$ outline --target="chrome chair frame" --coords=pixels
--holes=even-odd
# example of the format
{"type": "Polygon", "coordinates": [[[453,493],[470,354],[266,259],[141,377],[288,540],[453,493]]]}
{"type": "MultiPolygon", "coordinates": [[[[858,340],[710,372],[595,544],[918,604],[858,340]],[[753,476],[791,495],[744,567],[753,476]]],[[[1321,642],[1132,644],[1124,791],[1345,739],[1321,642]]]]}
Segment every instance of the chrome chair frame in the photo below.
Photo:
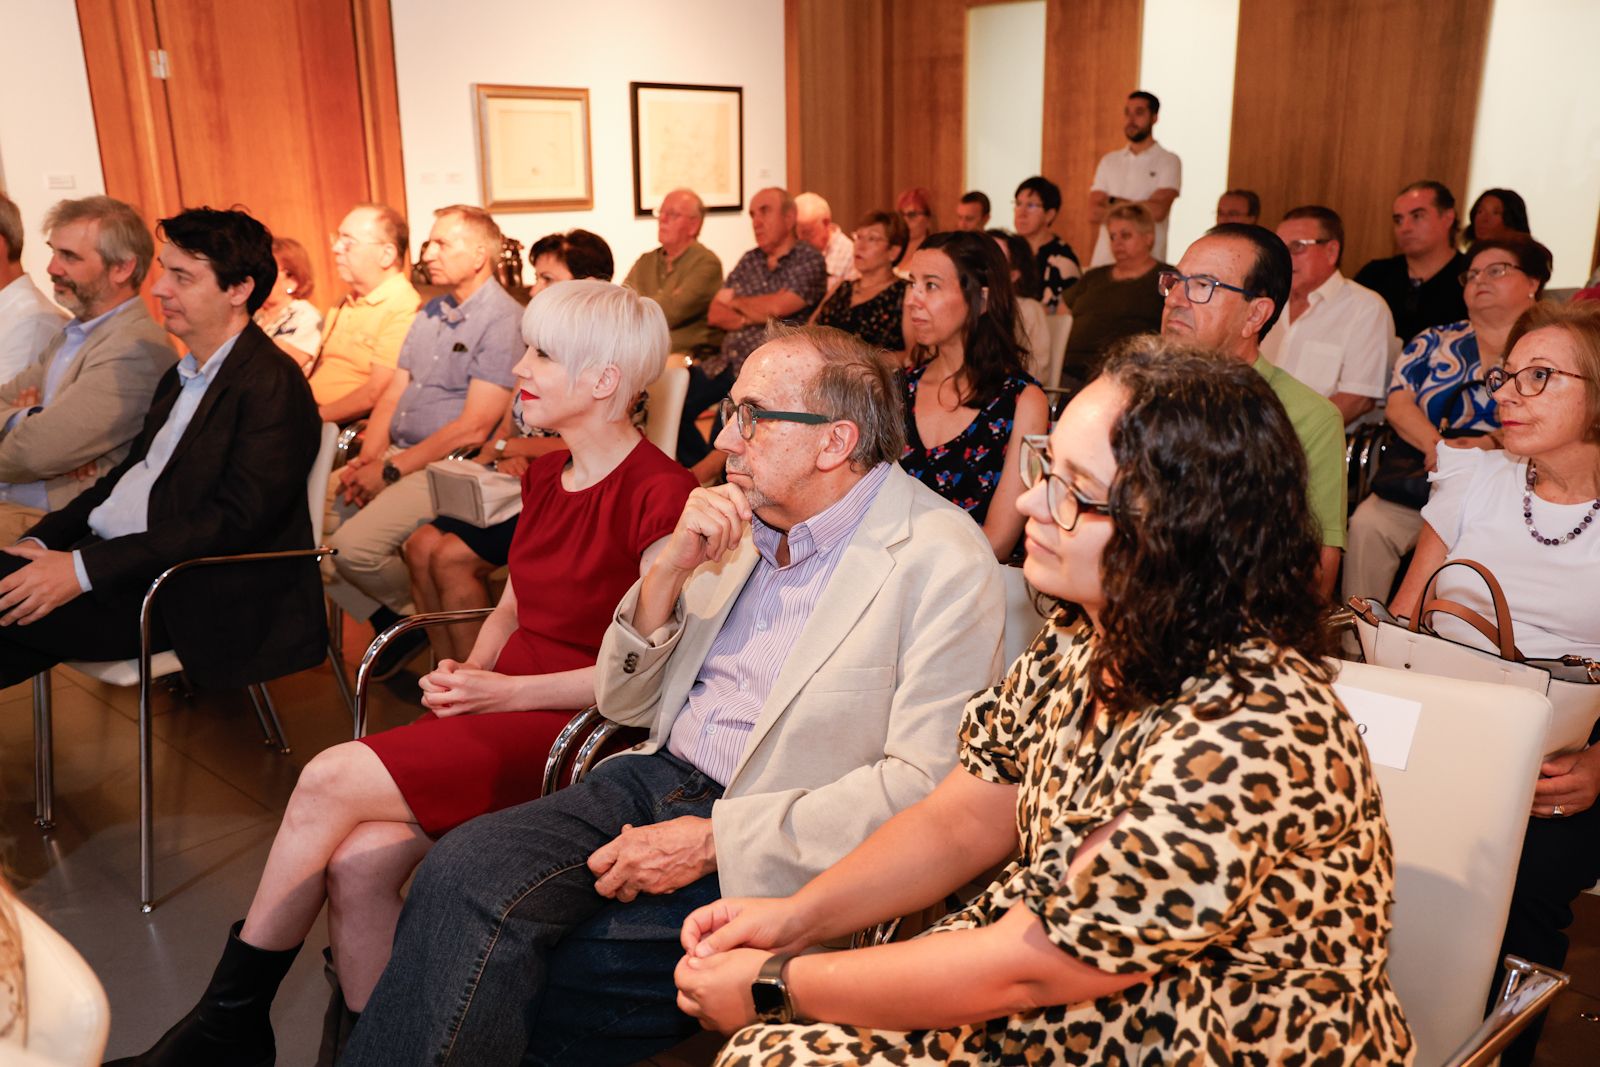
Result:
{"type": "Polygon", "coordinates": [[[1553,999],[1571,980],[1568,974],[1524,960],[1514,955],[1504,957],[1505,976],[1495,1006],[1483,1023],[1445,1062],[1443,1067],[1487,1067],[1521,1031],[1527,1027],[1538,1014],[1547,1009],[1553,999]]]}
{"type": "MultiPolygon", "coordinates": [[[[139,703],[138,740],[139,787],[140,889],[141,912],[148,913],[153,909],[154,894],[152,725],[151,692],[153,651],[151,645],[151,614],[155,597],[171,578],[190,569],[232,564],[304,559],[321,559],[335,554],[335,549],[321,546],[315,548],[222,556],[201,557],[175,564],[157,575],[144,594],[139,613],[138,697],[139,703]]],[[[34,679],[35,715],[36,824],[44,831],[53,828],[53,735],[50,674],[43,672],[34,679]]],[[[285,753],[289,751],[276,710],[260,682],[247,686],[266,740],[285,753]],[[259,699],[255,690],[263,689],[259,699]]]]}
{"type": "Polygon", "coordinates": [[[371,675],[376,657],[398,636],[410,630],[470,621],[485,618],[493,612],[493,607],[417,614],[405,618],[376,635],[366,651],[358,668],[354,697],[354,739],[358,740],[366,735],[368,694],[371,684],[371,675]]]}

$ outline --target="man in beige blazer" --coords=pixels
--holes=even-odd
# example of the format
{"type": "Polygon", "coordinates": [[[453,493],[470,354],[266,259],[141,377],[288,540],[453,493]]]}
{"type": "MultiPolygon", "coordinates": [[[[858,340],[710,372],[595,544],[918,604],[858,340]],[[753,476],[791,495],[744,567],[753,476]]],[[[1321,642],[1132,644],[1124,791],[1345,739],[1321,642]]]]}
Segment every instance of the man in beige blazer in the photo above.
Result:
{"type": "Polygon", "coordinates": [[[677,1006],[672,979],[682,918],[722,894],[790,893],[850,850],[892,815],[926,795],[955,762],[957,724],[966,699],[1000,677],[1004,600],[999,569],[977,524],[895,466],[903,444],[903,416],[896,384],[872,350],[838,330],[808,328],[781,332],[749,358],[732,389],[717,446],[727,452],[729,484],[693,493],[674,533],[649,555],[649,569],[619,607],[599,653],[596,688],[600,710],[615,721],[650,728],[648,742],[603,764],[578,786],[467,823],[443,839],[417,871],[389,961],[341,1064],[468,1063],[630,1063],[672,1045],[698,1028],[677,1006]]]}
{"type": "Polygon", "coordinates": [[[53,252],[48,267],[56,299],[74,315],[31,365],[0,388],[0,544],[12,544],[48,511],[58,511],[124,458],[148,411],[157,382],[176,361],[176,354],[138,294],[153,257],[153,239],[132,207],[106,196],[59,202],[47,217],[45,228],[53,252]]]}

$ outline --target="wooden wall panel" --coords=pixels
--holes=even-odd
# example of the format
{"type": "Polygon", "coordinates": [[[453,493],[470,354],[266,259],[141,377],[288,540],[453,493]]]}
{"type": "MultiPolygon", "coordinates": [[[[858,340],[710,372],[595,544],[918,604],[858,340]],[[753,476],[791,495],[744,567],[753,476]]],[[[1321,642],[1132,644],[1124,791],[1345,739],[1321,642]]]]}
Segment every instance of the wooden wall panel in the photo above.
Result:
{"type": "MultiPolygon", "coordinates": [[[[1062,187],[1064,205],[1055,227],[1086,263],[1094,248],[1094,229],[1088,222],[1087,199],[1096,166],[1103,155],[1125,144],[1121,109],[1128,93],[1138,87],[1143,0],[1047,0],[1042,157],[1042,172],[1062,187]]],[[[996,204],[996,218],[1010,228],[1010,211],[1001,211],[1000,204],[1009,202],[1009,191],[989,191],[996,204]]]]}
{"type": "Polygon", "coordinates": [[[888,94],[889,186],[884,206],[893,208],[893,198],[906,188],[922,185],[933,193],[935,217],[941,227],[952,224],[954,205],[963,191],[964,165],[966,22],[967,0],[889,0],[888,27],[890,88],[888,94]]]}
{"type": "Polygon", "coordinates": [[[1408,182],[1429,177],[1445,182],[1468,207],[1466,183],[1489,26],[1490,0],[1241,0],[1228,184],[1255,189],[1262,195],[1263,222],[1271,224],[1297,203],[1322,203],[1340,212],[1346,228],[1345,270],[1351,274],[1370,258],[1394,254],[1390,210],[1394,193],[1408,182]]]}
{"type": "Polygon", "coordinates": [[[791,192],[814,191],[828,199],[837,223],[848,232],[863,212],[890,205],[889,138],[890,126],[887,9],[885,0],[787,0],[786,39],[789,131],[788,181],[791,192]]]}
{"type": "Polygon", "coordinates": [[[77,0],[107,194],[137,205],[148,224],[190,205],[244,206],[275,231],[305,243],[319,283],[312,300],[326,308],[341,292],[326,239],[352,202],[381,199],[405,211],[389,0],[296,0],[250,8],[195,0],[77,0]],[[156,48],[168,52],[168,78],[153,77],[147,55],[156,48]]]}

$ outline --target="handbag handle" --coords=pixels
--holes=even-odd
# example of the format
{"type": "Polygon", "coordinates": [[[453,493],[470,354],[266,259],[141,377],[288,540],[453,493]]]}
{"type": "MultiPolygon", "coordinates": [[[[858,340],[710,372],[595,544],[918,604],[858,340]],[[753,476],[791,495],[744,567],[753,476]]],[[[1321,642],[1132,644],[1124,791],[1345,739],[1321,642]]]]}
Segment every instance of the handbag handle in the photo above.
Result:
{"type": "Polygon", "coordinates": [[[1447,561],[1434,571],[1426,583],[1420,601],[1423,607],[1413,614],[1408,627],[1412,632],[1420,633],[1423,616],[1437,610],[1441,610],[1470,624],[1497,646],[1501,658],[1518,663],[1524,658],[1514,645],[1513,624],[1503,589],[1490,571],[1480,563],[1465,558],[1447,561]],[[1439,575],[1448,567],[1456,565],[1465,566],[1477,573],[1485,582],[1489,590],[1495,613],[1495,622],[1493,626],[1476,613],[1455,602],[1434,599],[1433,595],[1439,575]]]}

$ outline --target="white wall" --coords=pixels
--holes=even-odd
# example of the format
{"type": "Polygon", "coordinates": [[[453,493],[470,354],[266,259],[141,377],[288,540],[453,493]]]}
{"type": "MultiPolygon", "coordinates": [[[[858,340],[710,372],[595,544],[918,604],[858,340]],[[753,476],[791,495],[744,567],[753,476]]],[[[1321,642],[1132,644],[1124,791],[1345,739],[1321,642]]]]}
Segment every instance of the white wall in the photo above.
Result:
{"type": "Polygon", "coordinates": [[[992,225],[1010,228],[1012,191],[1022,181],[1041,172],[1046,3],[1042,0],[1025,0],[1021,2],[984,5],[968,9],[965,105],[965,165],[964,188],[983,191],[991,198],[992,225]]]}
{"type": "MultiPolygon", "coordinates": [[[[588,88],[595,208],[585,212],[503,213],[495,217],[507,234],[528,244],[545,234],[580,227],[600,233],[613,249],[619,282],[637,257],[657,245],[654,220],[634,218],[629,82],[644,81],[743,86],[745,200],[757,189],[786,182],[785,67],[782,0],[677,0],[673,4],[626,0],[466,0],[446,7],[435,0],[392,0],[408,214],[417,246],[426,236],[433,209],[455,202],[481,203],[475,148],[473,83],[588,88]]],[[[754,244],[748,218],[742,213],[709,215],[700,239],[721,257],[726,271],[754,244]]]]}
{"type": "Polygon", "coordinates": [[[1156,140],[1181,158],[1183,186],[1169,218],[1168,260],[1175,263],[1189,244],[1214,224],[1217,198],[1227,187],[1227,179],[1239,10],[1238,0],[1144,0],[1139,87],[1154,94],[1163,102],[1155,134],[1156,140]]]}
{"type": "Polygon", "coordinates": [[[1595,238],[1596,210],[1600,200],[1600,114],[1591,105],[1600,95],[1600,66],[1594,59],[1595,42],[1600,41],[1600,5],[1593,0],[1519,0],[1494,4],[1467,188],[1456,192],[1464,226],[1472,200],[1486,187],[1510,188],[1527,202],[1533,235],[1552,250],[1554,262],[1553,288],[1582,286],[1587,279],[1595,238]]]}
{"type": "Polygon", "coordinates": [[[23,264],[44,292],[49,293],[45,266],[50,255],[40,230],[46,210],[58,200],[105,192],[75,4],[66,1],[0,0],[0,35],[7,43],[4,60],[0,62],[0,177],[7,195],[19,205],[25,230],[23,264]],[[52,175],[62,187],[51,188],[52,175]]]}

